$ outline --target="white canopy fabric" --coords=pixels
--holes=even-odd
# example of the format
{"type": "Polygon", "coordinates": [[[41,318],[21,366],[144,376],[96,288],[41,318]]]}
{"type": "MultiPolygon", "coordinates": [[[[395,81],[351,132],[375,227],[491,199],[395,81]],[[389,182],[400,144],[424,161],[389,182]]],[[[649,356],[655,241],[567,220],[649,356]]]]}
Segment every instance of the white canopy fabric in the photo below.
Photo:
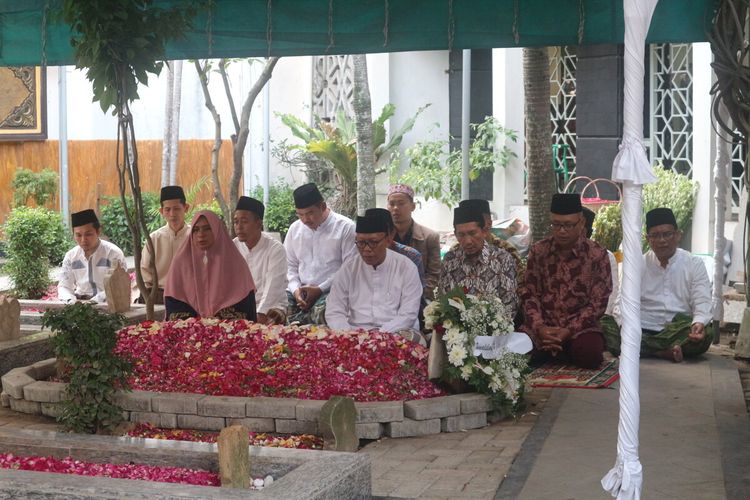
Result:
{"type": "Polygon", "coordinates": [[[612,179],[623,183],[622,213],[624,262],[620,301],[622,319],[620,369],[620,410],[618,432],[617,459],[615,465],[604,477],[601,482],[604,489],[619,499],[640,499],[643,478],[638,453],[638,436],[640,411],[639,392],[639,363],[641,334],[640,311],[640,295],[642,266],[641,241],[642,185],[655,181],[643,143],[644,47],[652,15],[659,0],[623,0],[625,25],[623,129],[623,137],[619,152],[614,161],[612,179]]]}

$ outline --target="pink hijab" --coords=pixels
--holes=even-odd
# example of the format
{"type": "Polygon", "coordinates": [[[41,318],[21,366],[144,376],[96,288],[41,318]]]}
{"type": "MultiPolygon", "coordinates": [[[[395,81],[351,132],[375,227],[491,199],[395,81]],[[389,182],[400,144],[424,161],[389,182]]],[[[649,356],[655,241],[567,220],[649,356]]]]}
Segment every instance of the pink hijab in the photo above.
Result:
{"type": "Polygon", "coordinates": [[[224,308],[235,305],[256,289],[253,279],[246,262],[232,241],[224,225],[217,215],[209,210],[196,212],[191,223],[193,227],[199,218],[204,217],[208,222],[214,235],[214,244],[204,252],[195,245],[192,232],[174,256],[166,282],[164,294],[188,304],[202,317],[211,317],[224,308]]]}

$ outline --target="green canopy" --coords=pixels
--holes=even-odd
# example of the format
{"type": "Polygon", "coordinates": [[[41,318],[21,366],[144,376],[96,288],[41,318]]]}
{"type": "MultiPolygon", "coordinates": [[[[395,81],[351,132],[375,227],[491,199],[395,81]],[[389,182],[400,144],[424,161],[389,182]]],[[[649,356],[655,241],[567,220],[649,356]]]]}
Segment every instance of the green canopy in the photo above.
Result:
{"type": "MultiPolygon", "coordinates": [[[[189,59],[215,57],[281,56],[479,48],[534,46],[577,45],[580,31],[582,44],[622,44],[624,29],[622,0],[211,0],[204,0],[192,30],[185,39],[169,44],[167,59],[189,59]]],[[[70,29],[58,16],[60,0],[0,0],[0,66],[49,64],[54,65],[74,64],[74,59],[69,41],[70,29]]],[[[651,43],[705,41],[717,0],[661,0],[656,8],[648,38],[651,43]]],[[[166,6],[189,3],[177,0],[155,0],[155,5],[166,6]]]]}

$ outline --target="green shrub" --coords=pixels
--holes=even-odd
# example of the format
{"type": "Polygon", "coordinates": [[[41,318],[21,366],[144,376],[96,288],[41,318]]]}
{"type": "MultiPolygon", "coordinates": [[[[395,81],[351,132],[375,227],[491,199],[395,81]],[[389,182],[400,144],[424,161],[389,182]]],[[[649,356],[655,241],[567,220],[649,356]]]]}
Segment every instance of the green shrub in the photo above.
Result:
{"type": "Polygon", "coordinates": [[[599,210],[594,221],[592,239],[604,247],[613,252],[618,251],[623,238],[623,233],[621,219],[621,208],[619,203],[615,204],[610,204],[603,207],[599,210]]]}
{"type": "Polygon", "coordinates": [[[50,265],[60,265],[65,253],[73,244],[64,226],[59,213],[43,208],[18,207],[11,211],[4,227],[8,260],[5,270],[13,282],[16,295],[21,297],[35,299],[41,297],[50,284],[48,274],[50,265]]]}
{"type": "MultiPolygon", "coordinates": [[[[273,232],[279,232],[283,242],[290,225],[297,219],[294,202],[293,193],[293,189],[284,179],[279,179],[269,186],[269,199],[268,204],[265,208],[264,223],[266,231],[273,232]]],[[[255,198],[262,201],[264,194],[262,186],[256,186],[251,195],[255,198]]]]}
{"type": "Polygon", "coordinates": [[[208,210],[214,213],[224,222],[224,215],[219,204],[217,200],[213,199],[209,202],[192,206],[186,217],[187,221],[190,222],[196,212],[204,210],[208,210]]]}
{"type": "Polygon", "coordinates": [[[117,356],[114,352],[117,340],[117,331],[123,326],[123,316],[99,312],[90,304],[76,303],[59,310],[48,310],[43,317],[42,324],[57,334],[52,339],[55,353],[69,379],[61,414],[57,420],[68,430],[80,433],[93,433],[114,428],[123,420],[122,409],[114,402],[117,389],[129,390],[128,377],[132,370],[131,362],[117,356]]]}
{"type": "Polygon", "coordinates": [[[16,171],[11,185],[14,191],[14,198],[13,202],[15,207],[25,206],[30,198],[39,206],[43,206],[48,201],[53,198],[57,190],[58,173],[48,168],[39,172],[35,172],[26,168],[20,167],[16,171]]]}
{"type": "Polygon", "coordinates": [[[670,208],[674,213],[679,230],[687,231],[690,227],[699,187],[698,182],[692,180],[685,175],[667,169],[659,162],[654,169],[658,182],[645,185],[643,189],[643,197],[644,229],[642,243],[644,251],[648,248],[645,236],[645,214],[652,209],[662,207],[670,208]]]}
{"type": "MultiPolygon", "coordinates": [[[[106,204],[101,207],[99,219],[102,225],[102,232],[110,241],[121,249],[126,256],[133,255],[134,248],[132,235],[128,227],[126,218],[119,195],[105,197],[106,204]]],[[[144,208],[149,232],[156,230],[164,224],[158,210],[160,204],[158,193],[143,192],[142,195],[144,208]]],[[[127,196],[126,201],[129,211],[133,212],[133,200],[132,196],[127,196]]]]}

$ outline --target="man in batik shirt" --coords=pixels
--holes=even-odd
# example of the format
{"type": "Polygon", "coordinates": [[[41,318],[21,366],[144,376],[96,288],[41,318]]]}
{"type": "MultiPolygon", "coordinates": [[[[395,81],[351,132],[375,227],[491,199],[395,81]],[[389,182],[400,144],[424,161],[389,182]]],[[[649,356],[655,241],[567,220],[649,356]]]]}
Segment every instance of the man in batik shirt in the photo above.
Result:
{"type": "Polygon", "coordinates": [[[454,210],[454,229],[459,245],[448,251],[444,258],[442,270],[438,283],[438,293],[444,294],[457,287],[464,288],[468,294],[491,296],[497,296],[506,306],[511,317],[515,316],[518,300],[516,292],[517,285],[515,263],[509,253],[504,250],[487,243],[485,239],[485,222],[482,214],[470,208],[459,207],[454,210]]]}
{"type": "Polygon", "coordinates": [[[606,250],[585,236],[580,194],[555,194],[551,204],[551,225],[552,235],[532,245],[528,256],[524,287],[521,295],[525,319],[523,330],[528,333],[534,343],[532,358],[536,361],[544,361],[553,357],[562,358],[582,368],[595,368],[601,365],[605,345],[600,322],[605,312],[612,287],[610,265],[606,250]]]}

